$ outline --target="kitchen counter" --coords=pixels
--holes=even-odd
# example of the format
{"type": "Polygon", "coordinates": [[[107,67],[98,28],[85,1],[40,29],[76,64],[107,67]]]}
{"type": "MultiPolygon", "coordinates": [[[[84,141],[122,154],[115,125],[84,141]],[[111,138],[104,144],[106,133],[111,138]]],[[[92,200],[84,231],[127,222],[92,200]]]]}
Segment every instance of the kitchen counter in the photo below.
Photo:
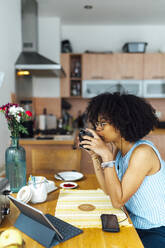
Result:
{"type": "MultiPolygon", "coordinates": [[[[76,140],[76,137],[78,133],[77,129],[72,135],[55,135],[54,134],[53,139],[40,139],[32,138],[20,139],[20,145],[31,145],[29,144],[38,145],[46,145],[44,144],[51,145],[56,144],[61,145],[59,144],[64,145],[62,144],[74,145],[76,140]]],[[[165,134],[165,129],[159,128],[150,132],[149,135],[164,134],[165,134]]]]}
{"type": "Polygon", "coordinates": [[[70,145],[74,145],[76,140],[76,137],[79,131],[77,130],[75,130],[72,135],[49,135],[41,136],[37,136],[33,138],[21,138],[19,142],[21,146],[22,145],[31,145],[29,144],[36,145],[52,145],[56,144],[61,145],[65,144],[70,145]],[[40,139],[37,139],[37,137],[40,137],[40,139]],[[50,137],[51,137],[51,139],[47,138],[50,137]]]}
{"type": "Polygon", "coordinates": [[[28,145],[32,144],[39,145],[43,145],[47,144],[48,145],[59,144],[57,145],[63,144],[67,144],[74,145],[75,139],[75,135],[55,135],[54,134],[53,139],[40,139],[32,138],[20,139],[19,141],[20,145],[28,145]]]}

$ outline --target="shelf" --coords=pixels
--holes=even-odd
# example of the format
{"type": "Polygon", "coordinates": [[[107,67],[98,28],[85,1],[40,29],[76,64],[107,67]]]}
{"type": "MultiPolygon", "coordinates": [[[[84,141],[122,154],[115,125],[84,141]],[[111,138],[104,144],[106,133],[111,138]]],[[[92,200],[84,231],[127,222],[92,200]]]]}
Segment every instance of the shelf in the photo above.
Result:
{"type": "Polygon", "coordinates": [[[63,97],[61,98],[68,100],[66,99],[71,100],[80,100],[85,102],[86,101],[90,100],[90,98],[85,98],[81,96],[71,96],[69,97],[63,97]]]}
{"type": "Polygon", "coordinates": [[[70,77],[70,80],[81,81],[82,79],[83,78],[75,77],[70,77]]]}
{"type": "Polygon", "coordinates": [[[61,81],[61,97],[70,97],[75,99],[76,98],[81,98],[82,92],[82,61],[81,54],[62,54],[61,59],[61,63],[66,73],[66,78],[62,78],[61,81]]]}
{"type": "Polygon", "coordinates": [[[61,98],[70,99],[86,99],[81,96],[70,96],[68,97],[63,97],[61,98]]]}

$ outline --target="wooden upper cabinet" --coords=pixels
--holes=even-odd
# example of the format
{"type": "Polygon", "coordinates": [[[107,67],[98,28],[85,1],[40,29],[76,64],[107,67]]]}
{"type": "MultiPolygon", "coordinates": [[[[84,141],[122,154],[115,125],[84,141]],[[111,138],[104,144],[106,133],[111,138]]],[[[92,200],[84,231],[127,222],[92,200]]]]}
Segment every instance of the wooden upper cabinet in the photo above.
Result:
{"type": "Polygon", "coordinates": [[[65,72],[66,76],[61,78],[60,81],[60,93],[61,97],[70,97],[70,54],[66,54],[68,53],[64,54],[61,54],[61,57],[60,62],[65,72]]]}
{"type": "Polygon", "coordinates": [[[117,54],[83,54],[82,60],[82,64],[83,80],[94,79],[142,79],[143,77],[143,54],[132,54],[121,53],[117,54]]]}
{"type": "Polygon", "coordinates": [[[116,74],[114,79],[121,79],[125,80],[130,79],[135,79],[139,80],[143,79],[143,54],[136,54],[122,53],[121,53],[113,55],[115,56],[116,74]]]}
{"type": "Polygon", "coordinates": [[[61,78],[60,88],[61,90],[61,97],[77,97],[81,96],[82,92],[82,80],[127,80],[131,79],[135,80],[160,79],[165,79],[165,54],[159,53],[147,53],[143,54],[137,53],[125,53],[103,54],[90,54],[86,53],[84,54],[61,54],[61,64],[66,74],[66,77],[61,78]],[[77,72],[77,63],[81,73],[76,74],[77,72]]]}
{"type": "Polygon", "coordinates": [[[114,79],[114,75],[116,74],[116,67],[114,58],[114,54],[83,54],[82,57],[82,78],[83,80],[98,79],[114,79]]]}
{"type": "Polygon", "coordinates": [[[148,54],[144,54],[144,79],[161,79],[165,78],[165,54],[157,53],[146,53],[148,54]]]}

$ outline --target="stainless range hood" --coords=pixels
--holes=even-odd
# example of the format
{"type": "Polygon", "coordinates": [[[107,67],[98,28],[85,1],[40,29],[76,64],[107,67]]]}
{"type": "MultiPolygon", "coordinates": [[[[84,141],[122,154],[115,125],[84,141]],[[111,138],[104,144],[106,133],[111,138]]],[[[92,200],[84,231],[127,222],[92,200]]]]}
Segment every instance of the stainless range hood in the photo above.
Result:
{"type": "Polygon", "coordinates": [[[64,76],[65,74],[60,64],[57,63],[49,59],[38,53],[38,5],[36,1],[37,0],[21,0],[21,4],[22,26],[22,43],[23,41],[22,47],[23,51],[19,56],[15,64],[15,67],[17,71],[28,71],[33,75],[49,75],[53,76],[60,77],[64,76]]]}

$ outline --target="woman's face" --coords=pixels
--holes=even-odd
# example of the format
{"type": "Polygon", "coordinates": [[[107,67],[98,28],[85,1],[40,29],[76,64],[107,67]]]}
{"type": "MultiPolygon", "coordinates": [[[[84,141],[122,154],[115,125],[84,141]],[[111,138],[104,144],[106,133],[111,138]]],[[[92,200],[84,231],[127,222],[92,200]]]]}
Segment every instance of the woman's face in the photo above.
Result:
{"type": "Polygon", "coordinates": [[[98,122],[96,124],[96,131],[99,136],[107,143],[112,142],[116,142],[121,139],[120,131],[118,130],[112,125],[102,117],[99,116],[98,118],[98,122]]]}

